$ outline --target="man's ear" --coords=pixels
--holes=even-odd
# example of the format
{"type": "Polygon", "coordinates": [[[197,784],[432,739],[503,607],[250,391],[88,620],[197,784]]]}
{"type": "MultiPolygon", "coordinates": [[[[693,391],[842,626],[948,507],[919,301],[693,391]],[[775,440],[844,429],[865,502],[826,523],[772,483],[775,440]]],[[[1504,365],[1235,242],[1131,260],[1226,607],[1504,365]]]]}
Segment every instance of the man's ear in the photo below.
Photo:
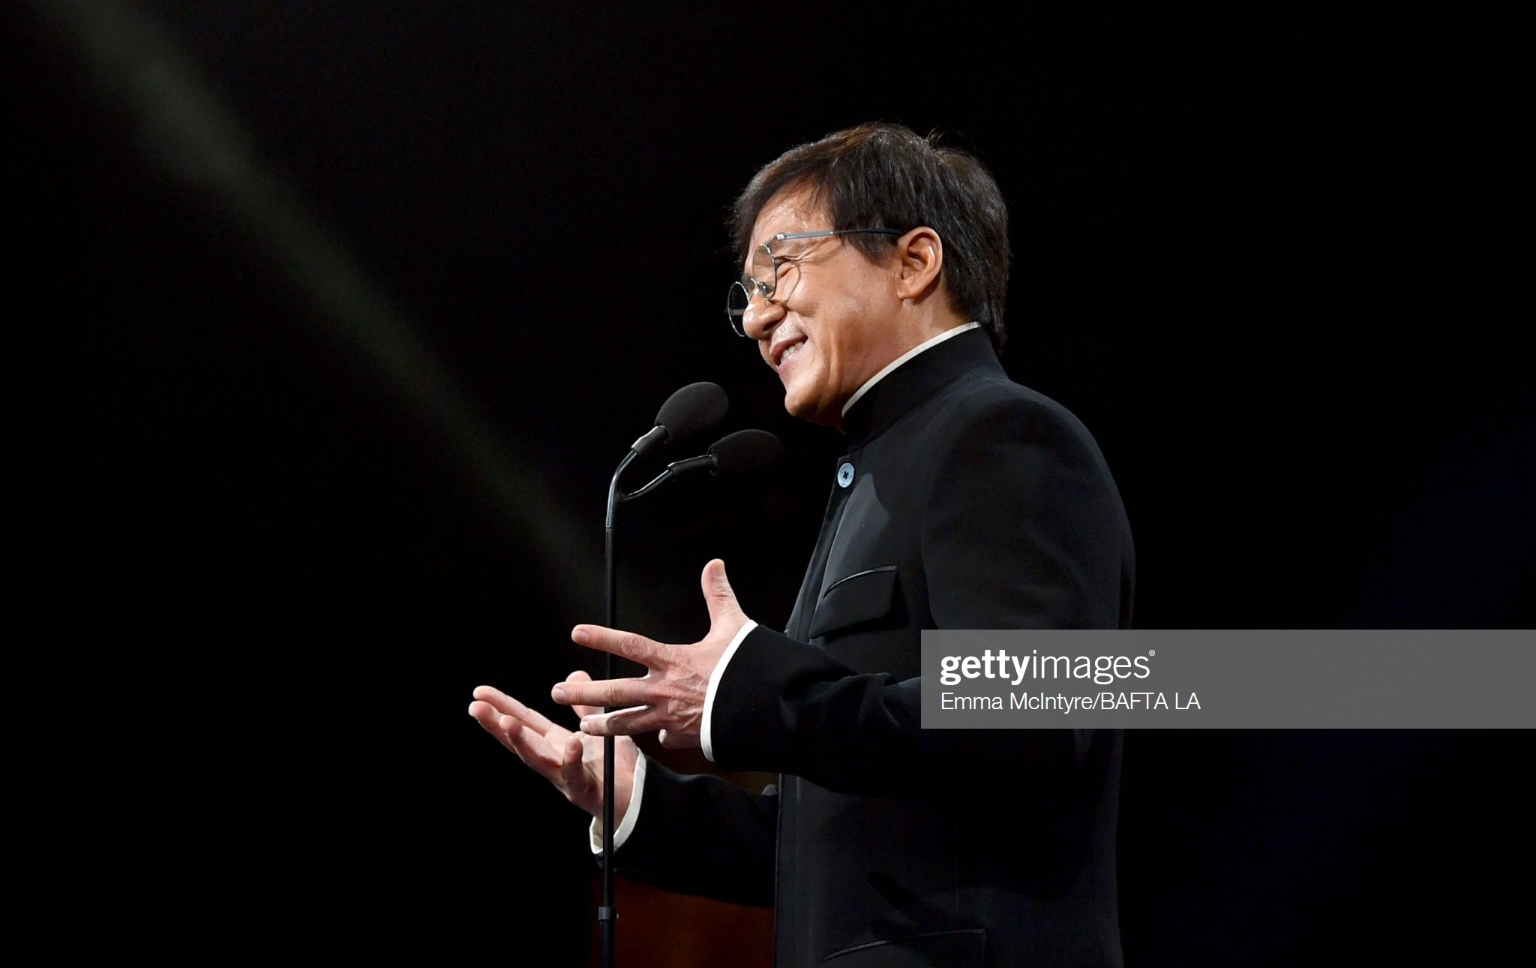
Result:
{"type": "Polygon", "coordinates": [[[900,299],[919,299],[938,289],[943,261],[943,246],[937,231],[923,225],[908,232],[897,240],[896,249],[900,271],[897,294],[900,299]]]}

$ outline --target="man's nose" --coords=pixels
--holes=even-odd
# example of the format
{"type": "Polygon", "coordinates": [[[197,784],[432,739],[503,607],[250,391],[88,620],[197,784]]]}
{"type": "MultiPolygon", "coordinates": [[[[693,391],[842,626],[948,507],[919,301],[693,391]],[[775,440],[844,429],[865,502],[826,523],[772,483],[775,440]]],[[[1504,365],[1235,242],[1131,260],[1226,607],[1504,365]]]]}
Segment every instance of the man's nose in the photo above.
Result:
{"type": "Polygon", "coordinates": [[[755,293],[744,313],[742,319],[744,331],[749,338],[760,341],[767,340],[785,313],[784,305],[774,300],[755,293]]]}

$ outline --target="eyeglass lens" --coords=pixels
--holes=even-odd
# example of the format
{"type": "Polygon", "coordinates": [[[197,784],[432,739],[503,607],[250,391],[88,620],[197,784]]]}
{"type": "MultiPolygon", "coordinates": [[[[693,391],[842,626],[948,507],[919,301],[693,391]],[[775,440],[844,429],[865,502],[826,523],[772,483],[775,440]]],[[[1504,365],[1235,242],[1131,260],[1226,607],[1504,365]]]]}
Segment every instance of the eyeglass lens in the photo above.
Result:
{"type": "Polygon", "coordinates": [[[742,281],[731,284],[728,294],[727,311],[728,318],[733,329],[738,336],[746,336],[744,321],[744,315],[750,301],[750,295],[742,281]]]}
{"type": "Polygon", "coordinates": [[[751,278],[759,284],[758,290],[763,293],[765,298],[771,298],[776,290],[777,278],[777,264],[768,245],[764,244],[757,247],[754,251],[750,272],[751,278]]]}
{"type": "Polygon", "coordinates": [[[765,243],[754,250],[752,262],[749,268],[749,278],[733,284],[728,291],[727,314],[734,331],[739,335],[746,336],[744,317],[753,296],[760,295],[765,299],[771,298],[776,290],[777,278],[777,267],[769,246],[765,243]]]}

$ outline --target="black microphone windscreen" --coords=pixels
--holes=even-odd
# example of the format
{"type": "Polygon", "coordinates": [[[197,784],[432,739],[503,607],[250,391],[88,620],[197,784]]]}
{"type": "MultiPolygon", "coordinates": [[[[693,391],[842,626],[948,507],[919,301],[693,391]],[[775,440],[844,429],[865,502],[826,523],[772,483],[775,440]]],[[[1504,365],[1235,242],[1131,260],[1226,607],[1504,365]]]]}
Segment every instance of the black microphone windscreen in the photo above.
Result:
{"type": "Polygon", "coordinates": [[[735,432],[719,440],[708,449],[709,456],[715,459],[715,474],[744,474],[755,473],[768,469],[779,460],[783,452],[783,447],[779,439],[771,433],[761,430],[749,429],[735,432]]]}
{"type": "Polygon", "coordinates": [[[728,409],[726,393],[716,384],[708,382],[697,382],[683,387],[672,394],[659,410],[655,423],[667,430],[669,441],[673,443],[713,428],[723,420],[728,409]]]}

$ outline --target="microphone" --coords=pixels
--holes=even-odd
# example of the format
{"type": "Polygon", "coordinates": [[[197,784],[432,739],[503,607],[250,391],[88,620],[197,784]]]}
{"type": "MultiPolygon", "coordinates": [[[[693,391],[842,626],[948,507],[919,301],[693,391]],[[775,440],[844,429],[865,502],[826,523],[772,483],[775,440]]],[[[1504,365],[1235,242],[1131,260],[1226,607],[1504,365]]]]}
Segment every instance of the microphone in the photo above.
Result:
{"type": "Polygon", "coordinates": [[[708,455],[715,459],[716,465],[711,472],[716,475],[756,474],[770,469],[782,458],[784,451],[783,445],[777,436],[769,432],[755,429],[747,429],[730,434],[709,447],[708,455]]]}
{"type": "Polygon", "coordinates": [[[732,433],[712,444],[705,455],[674,462],[666,468],[673,479],[707,469],[713,476],[757,473],[769,469],[783,456],[783,445],[774,434],[762,430],[748,429],[732,433]]]}
{"type": "Polygon", "coordinates": [[[779,460],[783,452],[783,445],[776,436],[766,431],[749,429],[735,432],[715,442],[704,455],[673,462],[642,488],[626,496],[625,500],[642,497],[669,481],[693,475],[706,470],[713,476],[757,473],[767,469],[779,460]]]}
{"type": "Polygon", "coordinates": [[[654,427],[634,442],[630,454],[640,457],[660,447],[668,445],[710,429],[719,424],[725,417],[728,407],[727,396],[718,385],[708,382],[697,382],[683,387],[671,395],[659,410],[654,427]]]}

